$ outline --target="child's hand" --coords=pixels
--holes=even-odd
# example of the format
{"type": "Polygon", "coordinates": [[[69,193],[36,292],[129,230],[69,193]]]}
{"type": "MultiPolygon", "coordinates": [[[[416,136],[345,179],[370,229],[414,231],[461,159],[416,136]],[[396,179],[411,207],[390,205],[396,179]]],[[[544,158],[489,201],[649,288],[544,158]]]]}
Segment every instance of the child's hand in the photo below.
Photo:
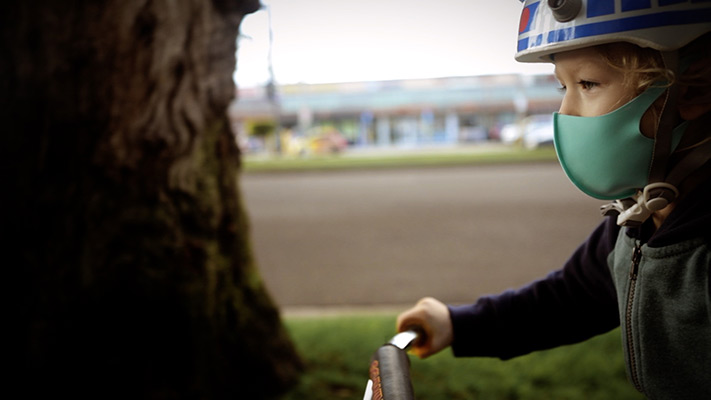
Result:
{"type": "Polygon", "coordinates": [[[424,341],[419,341],[412,347],[411,352],[421,358],[426,358],[444,349],[450,345],[453,337],[451,320],[447,306],[443,303],[431,297],[427,297],[422,299],[412,308],[400,314],[397,319],[397,330],[399,332],[414,328],[423,332],[425,336],[424,341]]]}

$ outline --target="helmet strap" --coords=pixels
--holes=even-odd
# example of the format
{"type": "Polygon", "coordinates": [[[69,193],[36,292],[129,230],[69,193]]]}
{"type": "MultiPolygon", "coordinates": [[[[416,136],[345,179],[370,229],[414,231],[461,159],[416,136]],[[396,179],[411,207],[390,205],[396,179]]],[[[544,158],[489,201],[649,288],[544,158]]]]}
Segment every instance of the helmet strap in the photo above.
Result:
{"type": "Polygon", "coordinates": [[[669,52],[662,52],[662,55],[665,67],[673,72],[677,78],[669,87],[666,93],[664,103],[659,118],[655,136],[654,151],[650,167],[648,183],[664,182],[666,177],[668,162],[672,149],[672,133],[675,127],[678,123],[678,116],[677,105],[680,85],[678,84],[679,68],[679,62],[678,51],[671,51],[669,52]]]}

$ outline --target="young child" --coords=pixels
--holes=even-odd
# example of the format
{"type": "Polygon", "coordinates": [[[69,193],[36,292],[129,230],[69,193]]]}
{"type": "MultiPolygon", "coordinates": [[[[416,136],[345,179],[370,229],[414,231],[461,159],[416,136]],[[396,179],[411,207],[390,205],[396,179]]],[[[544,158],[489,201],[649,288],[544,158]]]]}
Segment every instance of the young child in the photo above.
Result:
{"type": "Polygon", "coordinates": [[[711,2],[672,0],[525,0],[519,31],[517,60],[525,62],[552,62],[565,94],[559,112],[554,114],[555,146],[561,165],[572,182],[587,195],[613,202],[602,209],[608,216],[560,269],[520,289],[480,298],[474,305],[450,306],[426,297],[398,317],[398,330],[419,327],[427,337],[413,352],[424,358],[451,345],[455,356],[490,356],[507,359],[538,350],[582,341],[620,326],[629,380],[650,399],[711,399],[711,176],[711,2]]]}

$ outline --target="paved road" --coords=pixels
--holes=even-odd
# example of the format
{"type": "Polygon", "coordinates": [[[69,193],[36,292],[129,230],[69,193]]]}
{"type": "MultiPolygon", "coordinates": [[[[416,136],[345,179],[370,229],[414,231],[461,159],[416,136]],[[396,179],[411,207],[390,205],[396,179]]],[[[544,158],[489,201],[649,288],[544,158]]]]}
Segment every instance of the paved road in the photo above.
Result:
{"type": "Polygon", "coordinates": [[[259,269],[273,297],[281,307],[397,305],[410,304],[426,294],[454,303],[470,302],[480,295],[519,286],[558,267],[599,222],[598,208],[601,202],[579,193],[565,177],[557,163],[520,165],[440,167],[421,169],[261,174],[243,174],[241,183],[252,228],[252,238],[259,269]]]}

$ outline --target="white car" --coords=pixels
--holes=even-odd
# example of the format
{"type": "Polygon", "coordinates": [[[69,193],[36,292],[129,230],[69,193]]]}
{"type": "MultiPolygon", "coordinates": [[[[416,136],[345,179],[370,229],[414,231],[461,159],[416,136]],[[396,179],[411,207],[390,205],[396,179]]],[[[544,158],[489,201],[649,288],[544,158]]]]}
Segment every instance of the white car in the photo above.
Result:
{"type": "Polygon", "coordinates": [[[514,144],[521,143],[526,149],[533,149],[541,146],[553,144],[553,118],[552,114],[537,114],[526,117],[518,123],[508,124],[503,127],[500,134],[501,141],[506,144],[514,144]]]}
{"type": "Polygon", "coordinates": [[[552,114],[544,114],[538,115],[530,116],[525,126],[523,136],[523,143],[525,148],[532,149],[547,145],[553,145],[554,137],[553,117],[552,114]]]}

